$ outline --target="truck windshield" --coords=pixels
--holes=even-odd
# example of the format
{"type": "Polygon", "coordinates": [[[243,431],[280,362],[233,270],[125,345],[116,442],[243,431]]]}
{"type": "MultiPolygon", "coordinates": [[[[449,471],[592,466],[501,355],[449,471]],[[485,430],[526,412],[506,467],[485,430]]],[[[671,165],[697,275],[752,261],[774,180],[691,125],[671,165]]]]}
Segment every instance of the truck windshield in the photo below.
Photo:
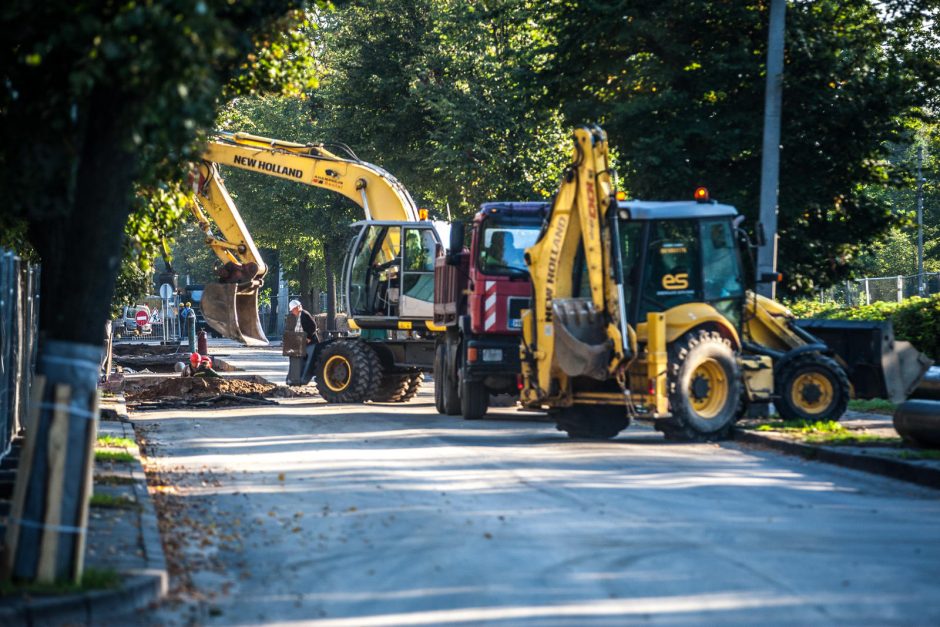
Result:
{"type": "Polygon", "coordinates": [[[525,249],[531,246],[536,242],[541,226],[541,221],[528,223],[519,221],[501,222],[496,222],[491,218],[484,225],[480,239],[479,268],[484,274],[503,275],[528,275],[528,270],[524,260],[525,249]]]}

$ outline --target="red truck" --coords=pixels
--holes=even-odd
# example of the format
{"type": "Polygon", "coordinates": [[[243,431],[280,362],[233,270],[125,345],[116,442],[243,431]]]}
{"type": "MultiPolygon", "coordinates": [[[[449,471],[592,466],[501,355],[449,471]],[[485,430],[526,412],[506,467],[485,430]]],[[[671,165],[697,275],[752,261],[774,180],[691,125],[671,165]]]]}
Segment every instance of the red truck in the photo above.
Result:
{"type": "Polygon", "coordinates": [[[519,349],[522,311],[529,307],[532,288],[524,258],[524,250],[535,243],[550,208],[550,202],[490,202],[483,205],[472,221],[469,251],[464,245],[464,222],[452,225],[449,250],[436,258],[434,274],[434,324],[446,328],[436,342],[434,361],[435,405],[439,413],[453,415],[460,414],[466,419],[478,419],[486,414],[491,394],[518,394],[518,378],[520,371],[519,349]]]}

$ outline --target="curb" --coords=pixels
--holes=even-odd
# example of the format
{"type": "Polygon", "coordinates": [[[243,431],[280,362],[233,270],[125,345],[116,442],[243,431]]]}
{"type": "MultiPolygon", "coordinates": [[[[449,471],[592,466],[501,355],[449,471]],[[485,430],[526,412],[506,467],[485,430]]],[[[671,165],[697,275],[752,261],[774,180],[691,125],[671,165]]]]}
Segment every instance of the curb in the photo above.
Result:
{"type": "Polygon", "coordinates": [[[734,435],[734,441],[749,444],[764,446],[787,454],[799,456],[805,459],[824,462],[916,484],[940,490],[940,468],[929,467],[903,461],[872,455],[849,453],[829,447],[810,445],[757,434],[750,430],[736,429],[734,435]]]}
{"type": "MultiPolygon", "coordinates": [[[[169,579],[165,556],[159,531],[155,509],[147,488],[146,476],[138,453],[129,465],[134,495],[139,505],[140,536],[147,568],[121,571],[123,579],[121,585],[114,589],[92,590],[68,595],[31,598],[0,608],[0,625],[23,625],[31,627],[50,625],[96,624],[105,619],[128,614],[162,598],[167,594],[169,579]]],[[[136,442],[133,425],[128,417],[123,393],[117,393],[110,408],[117,414],[117,422],[128,438],[136,442]]]]}

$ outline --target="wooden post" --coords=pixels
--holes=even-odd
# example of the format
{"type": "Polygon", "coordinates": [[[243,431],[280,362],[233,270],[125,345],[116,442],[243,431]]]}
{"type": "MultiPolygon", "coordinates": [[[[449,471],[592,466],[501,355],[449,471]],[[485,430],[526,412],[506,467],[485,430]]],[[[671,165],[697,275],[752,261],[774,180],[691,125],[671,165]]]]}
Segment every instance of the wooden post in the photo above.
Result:
{"type": "Polygon", "coordinates": [[[69,419],[70,412],[68,406],[71,399],[71,388],[64,384],[56,384],[54,395],[55,408],[52,416],[48,446],[48,464],[49,474],[46,493],[46,507],[36,580],[42,583],[54,583],[56,579],[56,567],[60,533],[56,528],[62,524],[61,514],[65,472],[69,419]]]}
{"type": "Polygon", "coordinates": [[[40,406],[46,381],[44,375],[35,375],[31,391],[28,415],[25,426],[26,434],[22,455],[18,467],[10,513],[6,529],[5,542],[5,551],[3,556],[2,575],[3,580],[9,580],[13,574],[17,549],[21,519],[23,514],[24,504],[29,485],[30,476],[36,443],[36,428],[39,422],[41,410],[40,406]]]}
{"type": "Polygon", "coordinates": [[[88,463],[86,464],[84,481],[81,490],[79,502],[79,520],[78,525],[83,531],[78,535],[75,548],[73,579],[76,584],[80,584],[83,575],[85,551],[90,503],[93,490],[94,460],[94,452],[97,439],[99,414],[100,391],[93,398],[91,409],[93,420],[89,420],[87,425],[86,452],[88,463]]]}

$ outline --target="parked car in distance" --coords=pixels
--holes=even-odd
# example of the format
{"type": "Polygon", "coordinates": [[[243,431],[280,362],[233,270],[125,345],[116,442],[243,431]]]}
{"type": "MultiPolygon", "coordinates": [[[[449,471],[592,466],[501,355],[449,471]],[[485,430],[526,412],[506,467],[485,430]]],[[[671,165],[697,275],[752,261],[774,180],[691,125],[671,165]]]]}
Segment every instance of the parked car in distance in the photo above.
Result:
{"type": "Polygon", "coordinates": [[[145,305],[124,306],[121,320],[122,324],[116,326],[114,330],[117,335],[122,335],[126,336],[135,335],[148,335],[152,334],[153,328],[151,322],[151,312],[149,306],[145,305]],[[136,316],[139,311],[146,311],[147,318],[147,322],[141,326],[138,326],[136,316]]]}

